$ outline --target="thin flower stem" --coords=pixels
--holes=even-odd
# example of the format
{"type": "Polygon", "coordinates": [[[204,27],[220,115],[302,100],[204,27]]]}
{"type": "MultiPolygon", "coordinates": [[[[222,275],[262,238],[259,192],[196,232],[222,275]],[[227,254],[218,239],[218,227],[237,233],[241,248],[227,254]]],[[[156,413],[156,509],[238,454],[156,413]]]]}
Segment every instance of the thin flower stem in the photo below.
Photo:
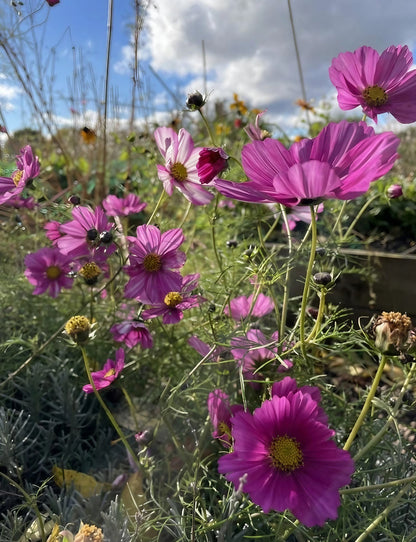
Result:
{"type": "Polygon", "coordinates": [[[165,199],[166,193],[162,188],[162,192],[151,215],[147,222],[147,225],[151,224],[164,199],[165,199]]]}
{"type": "Polygon", "coordinates": [[[348,228],[346,232],[341,238],[340,242],[342,243],[346,240],[361,217],[374,200],[378,198],[378,194],[373,196],[369,199],[366,202],[355,217],[354,219],[348,228]]]}
{"type": "Polygon", "coordinates": [[[127,440],[122,430],[109,409],[105,403],[96,387],[91,375],[91,371],[89,365],[87,354],[83,346],[80,346],[82,352],[85,368],[89,382],[93,389],[95,396],[99,402],[124,445],[127,451],[130,455],[132,459],[141,471],[141,465],[136,454],[127,440]]]}
{"type": "Polygon", "coordinates": [[[200,115],[207,130],[208,134],[213,146],[216,147],[217,147],[216,142],[214,137],[210,126],[205,116],[202,112],[201,109],[198,109],[198,111],[200,115]]]}
{"type": "Polygon", "coordinates": [[[365,530],[354,542],[363,542],[374,529],[381,523],[398,504],[403,495],[406,493],[411,486],[411,483],[409,483],[398,492],[389,504],[365,530]]]}
{"type": "Polygon", "coordinates": [[[366,415],[371,405],[376,393],[387,359],[386,355],[382,355],[378,369],[375,376],[371,387],[361,412],[355,423],[355,424],[343,448],[345,450],[349,450],[358,432],[364,421],[366,415]]]}
{"type": "Polygon", "coordinates": [[[42,542],[45,542],[46,536],[43,519],[36,502],[36,498],[34,498],[29,494],[16,482],[11,478],[4,473],[0,471],[0,475],[6,480],[7,480],[9,484],[16,488],[23,496],[27,502],[28,506],[32,507],[34,511],[37,518],[37,525],[38,525],[42,542]]]}
{"type": "Polygon", "coordinates": [[[313,328],[306,340],[306,344],[307,343],[313,340],[319,332],[321,327],[322,320],[326,304],[325,302],[326,300],[326,289],[322,288],[321,292],[320,293],[320,301],[319,305],[318,314],[313,328]]]}
{"type": "Polygon", "coordinates": [[[284,285],[280,325],[279,336],[281,339],[284,335],[286,327],[286,322],[288,309],[289,297],[289,288],[291,267],[290,263],[292,255],[293,249],[292,237],[288,219],[286,211],[284,206],[280,204],[280,208],[285,226],[288,244],[288,258],[285,276],[284,285]]]}
{"type": "Polygon", "coordinates": [[[335,223],[332,230],[333,235],[338,228],[339,232],[340,237],[342,237],[343,236],[342,231],[341,221],[345,211],[348,201],[344,201],[339,212],[335,223]]]}
{"type": "MultiPolygon", "coordinates": [[[[290,21],[292,34],[295,50],[297,64],[301,87],[302,97],[305,103],[307,103],[307,97],[305,84],[303,75],[303,71],[301,62],[299,49],[297,41],[296,31],[294,21],[290,0],[287,0],[290,21]]],[[[310,129],[311,123],[308,109],[305,109],[306,120],[310,129]]]]}
{"type": "Polygon", "coordinates": [[[300,327],[299,331],[300,343],[303,356],[306,358],[305,337],[305,329],[306,309],[308,301],[310,284],[315,256],[317,241],[317,235],[316,218],[314,206],[310,206],[311,214],[311,236],[310,255],[305,278],[300,315],[300,321],[299,323],[300,327]]]}
{"type": "Polygon", "coordinates": [[[192,202],[188,202],[188,205],[186,210],[183,216],[182,220],[178,226],[178,228],[182,228],[184,224],[185,223],[190,211],[192,207],[192,202]]]}
{"type": "Polygon", "coordinates": [[[410,383],[413,379],[416,373],[416,364],[412,364],[410,371],[409,371],[400,391],[400,392],[393,409],[386,422],[382,429],[375,435],[371,439],[353,458],[355,462],[359,461],[362,457],[366,455],[374,446],[378,444],[394,422],[398,412],[402,404],[403,398],[407,390],[410,383]]]}
{"type": "Polygon", "coordinates": [[[348,488],[340,490],[340,494],[352,494],[370,491],[378,491],[381,489],[395,487],[406,483],[410,483],[416,481],[416,475],[411,476],[403,478],[380,484],[366,485],[352,488],[348,488]]]}

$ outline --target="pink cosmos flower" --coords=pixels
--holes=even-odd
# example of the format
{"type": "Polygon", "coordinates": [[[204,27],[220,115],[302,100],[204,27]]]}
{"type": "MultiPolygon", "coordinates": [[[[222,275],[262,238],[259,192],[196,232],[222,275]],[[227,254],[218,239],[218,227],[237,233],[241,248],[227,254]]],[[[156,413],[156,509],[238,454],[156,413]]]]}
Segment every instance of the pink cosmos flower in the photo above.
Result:
{"type": "Polygon", "coordinates": [[[5,177],[0,177],[0,204],[3,204],[19,196],[28,183],[33,179],[39,175],[40,167],[38,157],[33,155],[33,151],[29,145],[27,145],[21,149],[20,154],[16,156],[16,164],[17,168],[13,173],[11,178],[5,177]]]}
{"type": "Polygon", "coordinates": [[[136,237],[129,236],[130,246],[130,265],[125,268],[126,273],[131,277],[125,288],[125,297],[133,298],[144,303],[151,304],[158,301],[170,292],[179,292],[183,280],[178,270],[185,264],[186,254],[178,249],[184,240],[182,229],[171,229],[162,234],[156,226],[148,225],[140,225],[136,231],[136,237]]]}
{"type": "Polygon", "coordinates": [[[27,209],[32,210],[37,206],[36,202],[33,196],[28,197],[24,198],[19,195],[18,195],[6,201],[5,204],[7,206],[11,206],[17,209],[21,209],[23,208],[27,209]]]}
{"type": "Polygon", "coordinates": [[[231,317],[238,322],[250,316],[254,318],[259,318],[273,311],[274,307],[274,303],[271,298],[261,293],[259,293],[253,302],[254,296],[252,293],[249,297],[244,296],[240,296],[233,299],[230,302],[224,309],[224,313],[228,316],[230,316],[230,307],[231,309],[231,317]]]}
{"type": "Polygon", "coordinates": [[[256,116],[255,124],[248,124],[244,129],[248,136],[252,141],[259,140],[264,140],[265,138],[268,134],[268,132],[260,128],[259,125],[260,118],[268,111],[266,110],[265,110],[261,112],[256,116]]]}
{"type": "Polygon", "coordinates": [[[117,250],[117,248],[113,241],[112,229],[114,225],[108,221],[108,219],[104,212],[100,207],[96,207],[94,211],[88,207],[76,206],[72,211],[73,220],[59,226],[59,232],[64,235],[56,239],[57,245],[61,251],[74,257],[79,257],[94,253],[104,254],[107,257],[117,250]]]}
{"type": "Polygon", "coordinates": [[[338,92],[338,102],[341,110],[350,110],[360,106],[365,114],[376,122],[378,114],[389,112],[400,122],[405,124],[416,122],[416,102],[414,98],[416,91],[416,70],[410,70],[413,63],[413,56],[407,46],[390,46],[380,54],[371,47],[363,46],[353,52],[342,53],[333,59],[328,75],[338,92]]]}
{"type": "Polygon", "coordinates": [[[266,338],[262,331],[258,329],[250,329],[247,333],[245,337],[236,337],[231,340],[231,345],[235,347],[230,351],[234,358],[242,368],[244,379],[248,381],[256,390],[260,387],[256,381],[265,379],[259,370],[267,361],[276,360],[280,368],[284,371],[290,369],[294,364],[289,360],[278,361],[278,347],[272,344],[278,341],[279,335],[277,331],[273,333],[270,339],[266,338]]]}
{"type": "Polygon", "coordinates": [[[219,439],[224,447],[229,448],[231,443],[231,417],[244,409],[242,405],[230,405],[229,396],[220,389],[216,389],[209,394],[207,402],[208,410],[211,422],[214,428],[212,435],[213,438],[219,439]]]}
{"type": "Polygon", "coordinates": [[[191,295],[192,291],[197,287],[200,275],[198,274],[191,274],[182,278],[181,288],[177,291],[169,291],[162,299],[157,302],[152,303],[152,307],[143,311],[142,316],[144,320],[154,318],[159,316],[163,316],[163,324],[169,324],[178,323],[183,317],[183,311],[189,309],[196,307],[207,300],[199,295],[191,295]]]}
{"type": "MultiPolygon", "coordinates": [[[[196,336],[192,336],[187,340],[188,344],[200,354],[203,358],[207,356],[211,350],[210,345],[201,340],[196,336]]],[[[210,361],[219,361],[223,353],[228,350],[224,347],[220,346],[216,346],[212,352],[209,358],[210,361]]]]}
{"type": "Polygon", "coordinates": [[[200,152],[198,161],[196,165],[197,170],[200,181],[203,185],[209,183],[228,167],[228,155],[220,148],[203,148],[200,152]]]}
{"type": "Polygon", "coordinates": [[[24,261],[26,268],[24,273],[30,283],[35,286],[33,295],[39,295],[48,292],[50,296],[54,298],[58,296],[62,288],[71,289],[73,284],[73,279],[68,276],[72,269],[72,258],[63,254],[56,248],[45,247],[33,253],[26,255],[24,261]]]}
{"type": "MultiPolygon", "coordinates": [[[[116,352],[116,357],[115,361],[108,359],[100,371],[92,372],[91,375],[96,390],[100,390],[109,386],[119,375],[123,369],[125,364],[125,353],[123,349],[119,348],[116,352]]],[[[87,393],[93,393],[94,390],[91,384],[87,384],[83,386],[83,391],[87,393]]]]}
{"type": "Polygon", "coordinates": [[[368,190],[370,183],[388,172],[392,167],[397,157],[398,138],[391,132],[375,134],[374,130],[363,122],[357,123],[342,121],[338,123],[330,123],[313,139],[305,139],[294,143],[288,150],[277,140],[254,141],[244,146],[242,153],[243,168],[250,181],[243,183],[220,180],[215,180],[215,185],[222,194],[243,201],[257,203],[281,203],[289,207],[297,205],[314,205],[325,199],[331,198],[346,200],[357,198],[368,190]]]}
{"type": "Polygon", "coordinates": [[[55,246],[57,241],[62,235],[62,232],[61,234],[60,229],[61,224],[57,221],[48,221],[44,226],[47,238],[52,241],[52,242],[55,246]]]}
{"type": "Polygon", "coordinates": [[[146,325],[136,320],[128,320],[114,325],[110,328],[113,338],[116,342],[124,342],[128,348],[132,348],[138,344],[144,349],[153,347],[153,339],[146,325]]]}
{"type": "Polygon", "coordinates": [[[329,519],[336,519],[340,502],[339,489],[350,482],[355,467],[348,452],[338,448],[332,438],[335,433],[319,420],[318,403],[308,394],[299,390],[286,396],[273,396],[271,400],[267,400],[252,414],[248,412],[238,412],[231,418],[233,445],[233,451],[219,458],[218,470],[238,489],[242,476],[246,479],[243,489],[254,503],[260,506],[265,513],[274,510],[282,513],[288,508],[299,521],[308,527],[321,526],[329,519]]]}
{"type": "Polygon", "coordinates": [[[108,216],[116,216],[123,217],[132,214],[141,212],[147,205],[146,203],[140,201],[140,199],[137,195],[130,193],[124,198],[119,198],[114,195],[109,195],[103,200],[102,204],[108,216]]]}
{"type": "Polygon", "coordinates": [[[194,205],[206,205],[212,200],[213,195],[204,189],[201,185],[196,165],[198,161],[200,151],[203,149],[199,147],[194,147],[194,143],[190,134],[184,128],[180,129],[178,135],[172,128],[160,127],[155,130],[154,135],[156,143],[160,152],[165,160],[165,166],[157,165],[159,179],[163,182],[164,189],[169,196],[171,196],[175,187],[194,205]]]}

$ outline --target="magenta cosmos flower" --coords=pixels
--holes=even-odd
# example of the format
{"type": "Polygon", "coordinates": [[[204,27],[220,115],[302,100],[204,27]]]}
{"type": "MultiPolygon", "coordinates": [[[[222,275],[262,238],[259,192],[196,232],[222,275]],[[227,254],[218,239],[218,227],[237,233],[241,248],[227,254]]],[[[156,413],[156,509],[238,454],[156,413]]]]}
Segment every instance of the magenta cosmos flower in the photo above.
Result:
{"type": "Polygon", "coordinates": [[[274,303],[271,298],[261,293],[259,293],[255,299],[253,293],[249,296],[240,296],[230,300],[229,306],[227,305],[224,309],[224,313],[229,317],[231,308],[231,317],[237,322],[250,316],[255,318],[259,318],[273,311],[274,307],[274,303]]]}
{"type": "MultiPolygon", "coordinates": [[[[116,360],[108,359],[100,371],[92,372],[91,375],[96,390],[100,390],[109,386],[113,381],[117,379],[124,367],[125,354],[123,349],[119,348],[116,352],[116,360]]],[[[93,393],[94,390],[91,384],[87,384],[83,386],[83,391],[87,393],[93,393]]]]}
{"type": "Polygon", "coordinates": [[[144,303],[151,304],[158,301],[170,292],[178,292],[182,284],[182,278],[178,270],[184,265],[186,258],[185,252],[177,250],[184,240],[184,235],[181,229],[172,229],[162,233],[156,226],[148,225],[142,225],[136,228],[136,237],[129,236],[130,246],[129,250],[130,256],[130,265],[125,268],[126,273],[131,277],[125,288],[125,297],[133,298],[144,303]]]}
{"type": "Polygon", "coordinates": [[[156,143],[160,152],[165,160],[165,166],[157,165],[159,179],[163,182],[164,189],[169,196],[171,196],[175,187],[194,205],[206,205],[212,200],[213,195],[203,188],[201,184],[197,169],[197,163],[199,159],[199,154],[202,149],[201,147],[194,147],[194,143],[190,134],[184,128],[180,129],[178,135],[172,128],[160,127],[155,130],[154,135],[156,143]]]}
{"type": "Polygon", "coordinates": [[[35,253],[27,254],[24,261],[26,268],[24,273],[30,283],[35,286],[33,294],[38,295],[48,292],[50,296],[54,298],[58,296],[62,288],[71,289],[73,284],[73,279],[68,276],[72,269],[72,258],[63,254],[56,248],[45,247],[35,253]]]}
{"type": "Polygon", "coordinates": [[[366,192],[371,182],[379,178],[391,169],[397,157],[398,138],[391,132],[375,134],[374,130],[363,122],[357,123],[342,121],[338,123],[331,123],[324,128],[317,137],[293,143],[288,150],[277,140],[254,141],[244,146],[242,153],[243,168],[250,181],[243,183],[220,180],[215,181],[215,185],[222,194],[243,201],[257,203],[281,203],[288,206],[316,204],[325,199],[334,198],[344,200],[354,199],[366,192]]]}
{"type": "Polygon", "coordinates": [[[210,350],[211,353],[208,359],[210,361],[214,361],[218,362],[223,354],[228,350],[224,347],[220,346],[216,346],[213,348],[208,344],[203,341],[196,336],[191,336],[187,341],[190,346],[200,354],[203,358],[209,355],[210,350]]]}
{"type": "Polygon", "coordinates": [[[138,344],[140,344],[143,349],[152,348],[153,344],[153,339],[146,325],[136,320],[127,320],[117,324],[113,325],[110,330],[113,336],[113,339],[117,342],[124,342],[128,348],[132,348],[138,344]]]}
{"type": "Polygon", "coordinates": [[[182,278],[181,288],[177,291],[170,291],[157,302],[152,303],[152,307],[143,311],[142,316],[145,320],[157,317],[162,315],[164,324],[174,324],[179,322],[183,317],[183,311],[199,306],[207,300],[199,295],[192,295],[192,292],[198,285],[200,274],[191,274],[182,278]]]}
{"type": "Polygon", "coordinates": [[[3,204],[19,196],[29,182],[40,174],[40,166],[38,157],[34,155],[31,146],[27,145],[21,149],[20,154],[16,156],[16,164],[17,168],[13,173],[11,178],[5,177],[0,177],[0,204],[3,204]]]}
{"type": "Polygon", "coordinates": [[[234,442],[233,451],[219,458],[219,471],[238,488],[242,477],[246,480],[243,489],[255,504],[259,505],[266,513],[273,509],[281,513],[289,509],[299,521],[308,527],[321,526],[329,519],[336,519],[340,502],[339,489],[349,483],[354,469],[353,462],[348,452],[338,448],[332,438],[335,433],[319,420],[318,403],[308,394],[299,390],[286,396],[273,396],[271,400],[267,400],[252,414],[248,412],[240,412],[231,417],[231,432],[234,442]]]}
{"type": "Polygon", "coordinates": [[[197,170],[200,181],[203,185],[209,183],[228,167],[228,155],[220,148],[203,148],[200,152],[198,161],[196,165],[197,170]]]}
{"type": "Polygon", "coordinates": [[[141,212],[147,205],[146,203],[142,202],[138,196],[134,194],[130,193],[124,198],[119,198],[114,195],[109,195],[103,200],[102,204],[105,211],[108,216],[116,216],[123,217],[132,214],[141,212]]]}
{"type": "Polygon", "coordinates": [[[342,53],[333,59],[328,75],[338,92],[338,102],[341,110],[350,110],[360,106],[365,114],[376,122],[378,114],[389,112],[400,122],[405,124],[416,122],[416,70],[410,70],[413,63],[413,57],[407,46],[390,46],[380,54],[371,47],[363,46],[353,52],[342,53]]]}
{"type": "Polygon", "coordinates": [[[231,417],[244,409],[242,405],[230,405],[229,396],[220,389],[216,389],[208,395],[207,405],[210,419],[214,429],[211,436],[216,439],[220,439],[221,443],[226,447],[230,447],[231,439],[231,417]]]}
{"type": "Polygon", "coordinates": [[[231,340],[231,344],[234,348],[230,351],[232,355],[242,369],[244,379],[250,382],[253,387],[257,389],[260,386],[254,381],[263,380],[264,378],[260,371],[262,366],[270,363],[272,360],[276,360],[278,365],[278,370],[283,371],[290,369],[294,364],[289,360],[285,360],[279,361],[280,356],[276,344],[279,339],[279,335],[277,331],[273,333],[269,340],[260,329],[250,329],[247,333],[245,337],[236,337],[231,340]]]}
{"type": "Polygon", "coordinates": [[[59,228],[60,237],[56,239],[57,245],[61,251],[74,257],[81,257],[93,253],[102,254],[107,257],[114,252],[117,248],[113,241],[113,236],[112,232],[113,224],[109,222],[107,217],[104,212],[100,207],[96,207],[94,211],[88,207],[78,206],[72,210],[73,220],[63,224],[59,228]]]}

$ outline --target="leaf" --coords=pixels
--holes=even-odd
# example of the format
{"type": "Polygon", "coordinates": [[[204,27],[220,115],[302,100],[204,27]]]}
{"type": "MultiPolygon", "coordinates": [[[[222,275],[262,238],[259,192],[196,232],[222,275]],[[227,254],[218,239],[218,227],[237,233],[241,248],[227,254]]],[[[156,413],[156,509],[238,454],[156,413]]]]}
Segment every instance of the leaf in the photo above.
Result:
{"type": "Polygon", "coordinates": [[[63,469],[55,465],[54,464],[52,471],[55,483],[60,487],[70,488],[72,487],[80,493],[83,497],[87,498],[100,493],[111,489],[111,484],[99,482],[92,476],[73,470],[67,469],[63,469]]]}

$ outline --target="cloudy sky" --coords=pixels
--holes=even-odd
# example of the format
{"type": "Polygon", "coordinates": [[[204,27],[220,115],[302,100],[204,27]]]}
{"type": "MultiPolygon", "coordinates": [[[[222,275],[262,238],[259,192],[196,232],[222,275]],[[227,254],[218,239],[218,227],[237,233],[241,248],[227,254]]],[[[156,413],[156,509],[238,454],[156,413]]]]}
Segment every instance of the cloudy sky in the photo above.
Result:
{"type": "MultiPolygon", "coordinates": [[[[142,1],[146,6],[139,56],[141,69],[141,103],[136,116],[169,110],[185,99],[188,91],[204,88],[203,79],[202,40],[206,51],[207,88],[211,100],[224,99],[231,101],[234,91],[252,107],[267,109],[271,120],[290,126],[299,113],[294,103],[301,95],[301,90],[287,0],[153,0],[148,2],[142,1]]],[[[292,0],[291,4],[308,99],[318,103],[323,99],[333,100],[334,92],[328,77],[328,66],[338,53],[369,45],[381,51],[389,45],[407,44],[413,52],[416,45],[416,2],[409,0],[292,0]]],[[[52,92],[55,111],[62,123],[73,121],[70,107],[80,110],[84,116],[92,113],[95,104],[102,96],[107,24],[107,2],[103,0],[65,0],[51,9],[41,0],[31,4],[25,2],[25,8],[41,8],[37,17],[45,23],[42,35],[38,29],[36,36],[43,36],[44,58],[49,59],[48,70],[55,70],[53,84],[46,85],[52,92]],[[82,78],[78,75],[78,90],[74,91],[74,57],[78,68],[84,63],[82,78]],[[94,70],[95,84],[87,83],[94,70]],[[54,63],[46,53],[52,48],[54,63]],[[75,103],[82,98],[83,104],[75,103]]],[[[115,0],[110,75],[112,101],[119,104],[117,111],[113,106],[109,115],[127,116],[127,106],[130,100],[132,51],[131,46],[132,0],[115,0]]],[[[3,113],[12,130],[25,124],[28,111],[18,83],[9,74],[0,74],[0,101],[3,113]]],[[[3,9],[10,9],[8,0],[0,0],[3,9]]],[[[25,35],[25,43],[29,44],[34,35],[25,35]]]]}

